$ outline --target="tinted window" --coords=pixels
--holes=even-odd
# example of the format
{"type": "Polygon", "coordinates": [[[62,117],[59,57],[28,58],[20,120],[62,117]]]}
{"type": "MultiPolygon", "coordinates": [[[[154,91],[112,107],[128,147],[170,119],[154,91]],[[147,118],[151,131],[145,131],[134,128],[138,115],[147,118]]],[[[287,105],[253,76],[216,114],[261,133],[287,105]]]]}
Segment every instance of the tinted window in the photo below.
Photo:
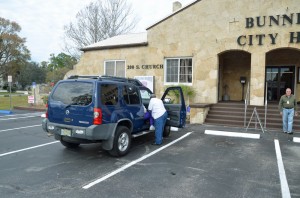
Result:
{"type": "Polygon", "coordinates": [[[129,97],[127,87],[123,87],[123,93],[122,93],[124,101],[126,104],[129,104],[129,97]]]}
{"type": "Polygon", "coordinates": [[[58,101],[60,101],[65,104],[81,105],[82,106],[89,105],[92,101],[93,85],[92,83],[82,82],[63,82],[65,83],[60,83],[56,89],[54,91],[52,95],[52,99],[58,101]]]}
{"type": "Polygon", "coordinates": [[[181,99],[180,95],[181,97],[180,91],[177,89],[171,89],[167,92],[166,93],[166,94],[163,100],[164,103],[167,104],[180,104],[182,103],[181,99]]]}
{"type": "Polygon", "coordinates": [[[139,95],[138,90],[136,87],[132,86],[125,86],[126,91],[124,92],[123,92],[123,96],[126,104],[140,104],[140,99],[139,95]],[[128,100],[126,99],[124,98],[128,98],[128,100]],[[127,96],[125,95],[124,94],[127,94],[127,96]]]}
{"type": "Polygon", "coordinates": [[[101,84],[101,103],[105,105],[116,105],[118,102],[118,86],[113,84],[101,84]]]}

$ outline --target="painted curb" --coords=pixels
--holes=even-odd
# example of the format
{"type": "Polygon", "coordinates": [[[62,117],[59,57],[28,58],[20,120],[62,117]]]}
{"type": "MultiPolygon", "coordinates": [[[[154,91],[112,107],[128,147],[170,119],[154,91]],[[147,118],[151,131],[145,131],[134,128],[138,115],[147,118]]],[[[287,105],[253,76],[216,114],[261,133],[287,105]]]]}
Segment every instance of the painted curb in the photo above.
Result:
{"type": "Polygon", "coordinates": [[[44,108],[41,108],[27,107],[14,106],[13,108],[19,110],[26,110],[33,111],[44,112],[48,109],[44,108]]]}
{"type": "Polygon", "coordinates": [[[296,137],[294,137],[293,139],[293,143],[294,142],[300,143],[300,138],[296,137]]]}
{"type": "Polygon", "coordinates": [[[12,114],[12,111],[6,110],[0,110],[0,114],[12,114]]]}

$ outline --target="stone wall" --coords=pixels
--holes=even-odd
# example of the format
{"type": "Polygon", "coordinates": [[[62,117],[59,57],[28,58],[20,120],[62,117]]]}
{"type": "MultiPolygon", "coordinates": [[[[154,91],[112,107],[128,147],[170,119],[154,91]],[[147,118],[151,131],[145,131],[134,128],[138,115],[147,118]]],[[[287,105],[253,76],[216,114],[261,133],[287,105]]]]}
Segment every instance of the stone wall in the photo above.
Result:
{"type": "Polygon", "coordinates": [[[190,112],[190,123],[193,124],[203,124],[210,109],[211,104],[191,104],[190,107],[191,107],[190,112]]]}

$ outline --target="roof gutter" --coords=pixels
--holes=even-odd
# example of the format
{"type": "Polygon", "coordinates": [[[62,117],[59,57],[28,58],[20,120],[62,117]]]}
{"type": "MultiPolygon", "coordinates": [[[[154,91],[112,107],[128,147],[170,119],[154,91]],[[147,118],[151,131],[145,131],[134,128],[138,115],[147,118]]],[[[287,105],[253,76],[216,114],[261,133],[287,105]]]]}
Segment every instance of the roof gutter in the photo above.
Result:
{"type": "Polygon", "coordinates": [[[99,46],[91,47],[81,48],[80,50],[84,52],[87,51],[99,50],[108,49],[126,48],[131,47],[146,46],[148,45],[148,42],[143,42],[141,43],[122,44],[117,45],[103,46],[99,46]]]}

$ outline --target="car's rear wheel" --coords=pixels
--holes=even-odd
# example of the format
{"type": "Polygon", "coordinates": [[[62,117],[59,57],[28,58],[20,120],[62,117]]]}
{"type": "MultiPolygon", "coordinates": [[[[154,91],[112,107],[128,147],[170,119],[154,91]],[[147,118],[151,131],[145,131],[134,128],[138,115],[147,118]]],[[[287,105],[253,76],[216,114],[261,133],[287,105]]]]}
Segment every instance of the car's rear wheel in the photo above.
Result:
{"type": "Polygon", "coordinates": [[[73,143],[67,142],[63,140],[60,140],[61,144],[68,148],[76,148],[81,144],[77,143],[73,143]]]}
{"type": "Polygon", "coordinates": [[[130,131],[127,127],[123,126],[118,126],[120,127],[117,127],[113,143],[113,149],[109,151],[108,152],[112,155],[118,157],[126,155],[129,151],[131,144],[131,136],[130,131]]]}
{"type": "Polygon", "coordinates": [[[164,129],[163,133],[163,137],[169,137],[171,131],[171,127],[169,126],[165,126],[164,129]]]}

